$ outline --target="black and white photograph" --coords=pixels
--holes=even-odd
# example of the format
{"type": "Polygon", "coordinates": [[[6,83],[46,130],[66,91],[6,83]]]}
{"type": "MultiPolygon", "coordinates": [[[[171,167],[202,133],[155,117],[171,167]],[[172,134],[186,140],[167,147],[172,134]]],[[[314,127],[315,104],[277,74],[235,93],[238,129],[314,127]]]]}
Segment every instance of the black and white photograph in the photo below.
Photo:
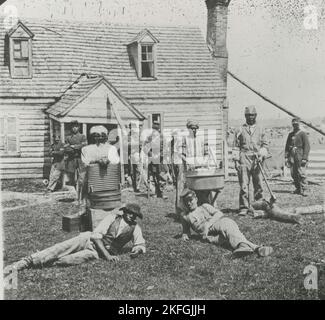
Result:
{"type": "Polygon", "coordinates": [[[98,300],[115,301],[115,316],[152,318],[156,315],[202,317],[207,315],[207,302],[213,300],[325,300],[325,0],[8,0],[0,2],[0,163],[1,203],[0,232],[1,300],[98,300]],[[149,302],[165,301],[154,309],[149,302]]]}

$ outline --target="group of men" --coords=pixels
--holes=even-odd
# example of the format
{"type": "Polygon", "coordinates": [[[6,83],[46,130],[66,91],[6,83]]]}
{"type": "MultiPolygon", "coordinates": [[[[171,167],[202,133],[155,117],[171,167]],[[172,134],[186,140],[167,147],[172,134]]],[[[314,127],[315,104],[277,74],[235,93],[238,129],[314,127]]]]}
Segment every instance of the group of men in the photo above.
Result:
{"type": "MultiPolygon", "coordinates": [[[[248,240],[240,230],[236,222],[226,216],[219,210],[206,202],[199,201],[198,196],[195,191],[187,188],[184,176],[184,172],[203,165],[207,160],[208,151],[203,141],[196,138],[196,132],[199,127],[195,121],[189,120],[187,124],[189,134],[185,141],[188,150],[184,151],[184,137],[180,139],[174,139],[173,153],[176,182],[176,209],[182,225],[182,240],[188,241],[191,234],[191,229],[199,235],[202,241],[230,247],[234,257],[241,257],[255,253],[261,257],[265,257],[273,253],[273,247],[255,244],[248,240]],[[201,159],[198,164],[196,155],[198,147],[201,151],[201,159]]],[[[137,223],[137,218],[143,218],[140,206],[134,203],[129,203],[112,211],[99,224],[93,232],[83,232],[78,236],[28,256],[13,264],[16,269],[21,270],[25,268],[52,265],[73,265],[100,258],[110,261],[117,261],[122,249],[130,240],[134,243],[130,254],[132,258],[146,252],[146,243],[143,237],[141,228],[137,223]]],[[[241,126],[236,133],[234,158],[238,174],[240,187],[239,202],[241,215],[246,215],[250,205],[248,187],[252,177],[255,201],[261,199],[263,190],[260,174],[260,166],[256,165],[259,160],[262,164],[268,154],[267,143],[263,129],[256,122],[257,113],[255,107],[247,107],[245,111],[246,123],[241,126]]],[[[305,186],[305,177],[303,172],[308,160],[309,147],[308,138],[304,132],[299,129],[299,119],[292,119],[293,130],[288,137],[286,147],[286,162],[291,168],[296,187],[295,193],[304,194],[305,186]]],[[[93,162],[105,167],[109,163],[119,163],[119,157],[116,148],[107,143],[107,130],[101,126],[91,128],[90,134],[93,144],[81,147],[80,152],[81,168],[86,168],[93,162]]],[[[79,147],[78,140],[70,145],[79,147]]]]}
{"type": "MultiPolygon", "coordinates": [[[[249,190],[250,180],[252,179],[254,194],[254,201],[260,200],[263,196],[261,173],[261,168],[269,152],[267,148],[268,144],[263,128],[256,123],[257,112],[254,106],[245,107],[245,115],[246,121],[235,133],[234,141],[233,158],[237,172],[240,186],[239,203],[239,215],[246,215],[250,208],[250,198],[249,190]]],[[[310,146],[307,134],[300,129],[300,120],[294,117],[292,120],[293,131],[289,133],[286,143],[285,150],[285,165],[290,168],[292,177],[296,188],[293,193],[306,196],[306,169],[310,150],[310,146]]]]}

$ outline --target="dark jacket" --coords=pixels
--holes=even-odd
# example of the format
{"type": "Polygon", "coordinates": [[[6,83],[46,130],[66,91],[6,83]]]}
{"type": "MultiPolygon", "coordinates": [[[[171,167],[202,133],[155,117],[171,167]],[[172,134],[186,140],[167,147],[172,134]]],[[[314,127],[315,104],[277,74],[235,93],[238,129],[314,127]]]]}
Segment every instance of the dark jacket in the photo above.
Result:
{"type": "Polygon", "coordinates": [[[308,160],[310,150],[310,146],[309,141],[307,134],[304,131],[300,130],[297,132],[293,132],[295,131],[290,132],[287,139],[285,149],[285,157],[289,159],[291,159],[290,158],[299,162],[302,160],[308,160]]]}

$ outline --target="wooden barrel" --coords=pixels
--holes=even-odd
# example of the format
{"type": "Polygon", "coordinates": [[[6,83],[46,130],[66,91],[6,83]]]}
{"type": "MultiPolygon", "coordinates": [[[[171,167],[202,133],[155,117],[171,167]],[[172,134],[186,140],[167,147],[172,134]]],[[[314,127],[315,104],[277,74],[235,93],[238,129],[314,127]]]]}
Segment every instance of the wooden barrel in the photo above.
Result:
{"type": "Polygon", "coordinates": [[[111,210],[121,205],[120,175],[120,164],[112,165],[114,164],[108,164],[107,167],[102,167],[97,164],[91,164],[88,169],[88,200],[91,208],[96,209],[111,210]]]}
{"type": "Polygon", "coordinates": [[[187,187],[191,189],[196,191],[201,190],[212,190],[223,189],[224,185],[225,175],[223,170],[209,169],[205,169],[207,170],[197,171],[189,171],[185,173],[187,187]]]}

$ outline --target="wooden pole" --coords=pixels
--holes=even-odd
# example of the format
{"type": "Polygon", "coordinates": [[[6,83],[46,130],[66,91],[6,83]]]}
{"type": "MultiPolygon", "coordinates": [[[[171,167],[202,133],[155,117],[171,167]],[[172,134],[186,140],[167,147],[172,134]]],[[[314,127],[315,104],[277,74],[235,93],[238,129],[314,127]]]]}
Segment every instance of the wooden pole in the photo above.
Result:
{"type": "Polygon", "coordinates": [[[64,122],[60,122],[60,138],[62,143],[65,143],[65,124],[64,122]]]}
{"type": "MultiPolygon", "coordinates": [[[[243,85],[256,94],[264,100],[268,102],[284,112],[288,114],[292,117],[299,117],[290,111],[276,103],[259,92],[254,89],[245,82],[242,80],[238,78],[238,77],[228,70],[228,72],[227,73],[233,78],[243,85]]],[[[311,123],[303,120],[299,120],[307,126],[311,128],[321,134],[325,136],[325,132],[320,129],[316,127],[311,123]]]]}
{"type": "Polygon", "coordinates": [[[52,145],[54,142],[53,137],[54,133],[53,126],[53,120],[52,118],[48,119],[50,120],[50,144],[52,145]]]}

